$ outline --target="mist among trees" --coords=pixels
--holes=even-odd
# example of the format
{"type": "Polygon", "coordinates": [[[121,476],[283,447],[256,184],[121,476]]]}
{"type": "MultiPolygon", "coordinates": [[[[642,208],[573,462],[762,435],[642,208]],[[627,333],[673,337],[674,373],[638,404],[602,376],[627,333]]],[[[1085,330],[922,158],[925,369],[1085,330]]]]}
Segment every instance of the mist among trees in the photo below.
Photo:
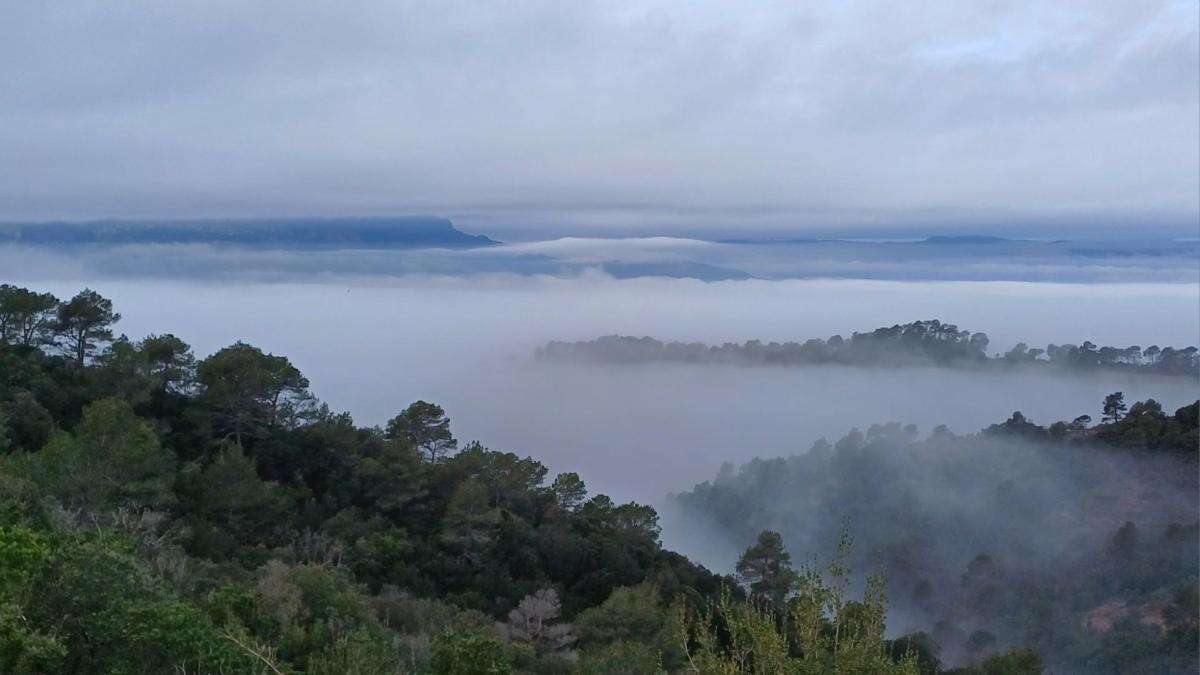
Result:
{"type": "Polygon", "coordinates": [[[855,550],[848,563],[858,572],[856,583],[870,585],[862,573],[885,569],[888,581],[889,625],[915,633],[944,664],[963,663],[1002,649],[1031,648],[1053,672],[1187,672],[1196,669],[1200,511],[1197,505],[1200,401],[1168,413],[1153,399],[1126,405],[1118,391],[1104,400],[1103,422],[1094,426],[1087,414],[1043,427],[1014,412],[1008,420],[962,437],[939,427],[923,437],[914,427],[891,423],[853,431],[832,444],[820,439],[805,453],[786,458],[755,460],[737,469],[727,465],[717,477],[675,497],[686,516],[728,539],[753,543],[736,565],[752,592],[777,599],[795,587],[795,577],[781,570],[795,556],[816,556],[836,545],[843,528],[855,534],[855,550]]]}

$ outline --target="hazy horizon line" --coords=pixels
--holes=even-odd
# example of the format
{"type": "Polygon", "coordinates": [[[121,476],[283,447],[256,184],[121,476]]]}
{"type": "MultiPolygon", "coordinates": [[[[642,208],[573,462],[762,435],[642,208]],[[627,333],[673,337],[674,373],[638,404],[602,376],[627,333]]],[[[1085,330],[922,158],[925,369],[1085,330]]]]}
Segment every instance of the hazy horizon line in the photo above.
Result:
{"type": "Polygon", "coordinates": [[[793,232],[815,237],[915,237],[953,233],[1041,239],[1063,236],[1116,238],[1169,237],[1200,237],[1200,213],[1128,211],[1057,213],[986,210],[938,209],[897,211],[792,209],[784,207],[707,207],[670,204],[634,204],[612,203],[575,206],[512,204],[412,207],[385,209],[278,209],[182,210],[178,212],[36,213],[0,215],[0,225],[87,224],[110,222],[150,223],[221,222],[235,220],[258,221],[283,219],[316,220],[411,218],[445,218],[457,226],[524,239],[534,236],[591,236],[595,237],[670,236],[691,232],[713,237],[741,237],[770,236],[793,232]]]}

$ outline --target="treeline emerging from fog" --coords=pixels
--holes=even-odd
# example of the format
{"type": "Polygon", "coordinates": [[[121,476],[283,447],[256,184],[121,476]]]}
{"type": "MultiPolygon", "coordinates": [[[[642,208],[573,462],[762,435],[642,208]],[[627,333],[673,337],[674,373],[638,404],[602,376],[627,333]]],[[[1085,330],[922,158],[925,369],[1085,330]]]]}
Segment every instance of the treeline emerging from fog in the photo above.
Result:
{"type": "Polygon", "coordinates": [[[855,551],[848,563],[853,570],[887,570],[890,625],[914,633],[942,663],[969,661],[996,650],[1024,644],[1040,654],[1051,672],[1125,673],[1129,672],[1196,673],[1198,643],[1200,514],[1197,503],[1200,400],[1169,414],[1154,399],[1127,404],[1118,392],[1103,400],[1101,424],[1093,426],[1089,415],[1043,427],[1017,414],[976,434],[959,436],[939,427],[923,438],[915,427],[889,424],[853,431],[833,444],[820,440],[805,453],[786,458],[753,460],[738,469],[726,464],[716,478],[674,498],[693,527],[726,540],[752,542],[765,530],[778,533],[793,554],[814,555],[835,545],[843,526],[855,535],[855,551]]]}
{"type": "Polygon", "coordinates": [[[797,366],[833,364],[882,367],[925,366],[968,368],[997,368],[1036,367],[1075,372],[1092,371],[1101,369],[1176,376],[1200,377],[1200,350],[1193,346],[1181,348],[1156,346],[1101,347],[1087,340],[1080,345],[1052,343],[1041,349],[1021,343],[1002,355],[992,356],[986,351],[990,341],[986,333],[961,330],[956,326],[935,319],[879,328],[871,332],[853,333],[849,339],[837,335],[824,339],[810,339],[804,342],[764,343],[755,339],[741,344],[708,345],[704,343],[663,342],[650,337],[606,336],[589,341],[569,342],[553,341],[535,351],[539,360],[618,364],[666,362],[797,366]]]}

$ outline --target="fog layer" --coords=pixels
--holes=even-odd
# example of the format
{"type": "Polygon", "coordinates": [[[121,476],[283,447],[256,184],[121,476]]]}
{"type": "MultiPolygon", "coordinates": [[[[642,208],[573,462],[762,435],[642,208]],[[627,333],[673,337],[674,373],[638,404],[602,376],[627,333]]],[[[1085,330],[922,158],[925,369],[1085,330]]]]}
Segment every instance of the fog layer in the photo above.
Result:
{"type": "Polygon", "coordinates": [[[81,279],[104,277],[287,282],[350,276],[398,277],[407,275],[472,276],[483,274],[540,275],[567,277],[604,274],[622,278],[643,277],[693,278],[703,280],[841,278],[924,281],[1036,281],[1058,283],[1200,283],[1200,241],[1150,237],[1133,240],[1108,237],[1066,241],[1007,240],[988,237],[887,241],[747,238],[718,241],[676,237],[562,238],[465,249],[421,248],[406,250],[374,242],[341,241],[331,234],[324,247],[311,245],[303,236],[259,247],[234,247],[210,244],[154,243],[61,247],[0,245],[0,268],[17,277],[53,276],[81,279]]]}
{"type": "MultiPolygon", "coordinates": [[[[1157,380],[1117,374],[1063,377],[1019,373],[982,375],[931,370],[873,370],[835,367],[788,369],[680,366],[605,368],[534,363],[533,348],[551,339],[582,339],[613,332],[715,342],[752,339],[785,340],[859,331],[919,318],[937,317],[992,335],[992,349],[1003,350],[1022,340],[1032,343],[1094,341],[1104,344],[1192,344],[1200,327],[1196,309],[1200,290],[1188,285],[1070,285],[972,282],[936,283],[849,281],[720,282],[656,279],[618,280],[597,276],[569,279],[537,277],[409,278],[388,283],[340,280],[306,284],[234,284],[93,280],[92,287],[111,298],[124,316],[118,330],[138,339],[150,332],[172,331],[204,355],[239,339],[287,356],[310,378],[314,392],[336,410],[349,410],[360,423],[382,423],[414,399],[432,400],[445,406],[457,437],[536,457],[557,471],[578,470],[592,489],[656,504],[666,494],[712,476],[721,463],[800,452],[819,437],[837,438],[852,427],[893,420],[928,428],[943,423],[960,432],[973,431],[1018,409],[1041,423],[1097,411],[1104,393],[1122,389],[1130,400],[1153,396],[1170,409],[1198,396],[1195,382],[1182,378],[1157,380]]],[[[69,296],[84,281],[11,281],[69,296]]]]}

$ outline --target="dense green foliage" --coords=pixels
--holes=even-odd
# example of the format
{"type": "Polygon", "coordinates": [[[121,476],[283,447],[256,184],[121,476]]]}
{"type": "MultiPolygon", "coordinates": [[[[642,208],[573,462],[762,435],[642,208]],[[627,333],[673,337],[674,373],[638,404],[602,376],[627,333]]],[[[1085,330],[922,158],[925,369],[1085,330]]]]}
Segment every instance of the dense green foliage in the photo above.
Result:
{"type": "MultiPolygon", "coordinates": [[[[779,534],[764,539],[763,528],[776,530],[800,552],[828,550],[843,525],[853,530],[860,544],[852,562],[861,569],[887,569],[894,625],[924,632],[935,653],[948,663],[977,659],[1007,648],[1030,646],[1055,672],[1196,672],[1198,645],[1200,513],[1197,504],[1200,401],[1167,415],[1153,399],[1125,406],[1119,392],[1106,400],[1108,422],[1091,428],[1088,415],[1042,428],[1018,414],[977,434],[958,436],[940,427],[923,439],[912,426],[876,425],[864,434],[855,430],[835,444],[819,441],[806,453],[787,458],[751,461],[737,472],[727,465],[718,477],[676,498],[686,516],[704,528],[753,545],[737,566],[753,573],[746,580],[768,592],[779,575],[779,534]]],[[[1005,673],[1006,660],[991,663],[1005,673]]],[[[1003,657],[1020,662],[1020,653],[1003,657]]]]}
{"type": "MultiPolygon", "coordinates": [[[[168,334],[134,342],[111,334],[118,317],[109,301],[89,290],[66,302],[6,285],[0,296],[0,574],[0,651],[5,671],[76,672],[341,672],[462,671],[463,663],[490,662],[497,673],[507,668],[565,670],[578,659],[572,619],[581,618],[589,651],[609,649],[629,635],[606,635],[594,613],[638,587],[641,619],[661,623],[671,601],[696,603],[717,595],[724,580],[658,545],[658,515],[647,506],[590,495],[578,475],[564,473],[551,481],[538,461],[469,444],[459,450],[442,408],[422,401],[405,408],[384,429],[360,427],[315,401],[306,378],[285,358],[238,342],[197,362],[184,342],[168,334]],[[532,615],[547,622],[545,604],[561,625],[561,640],[515,627],[532,615]]],[[[655,651],[672,649],[661,626],[645,640],[655,651]]]]}
{"type": "Polygon", "coordinates": [[[924,366],[990,368],[1043,367],[1074,371],[1106,369],[1196,377],[1200,374],[1200,350],[1193,346],[1182,348],[1151,346],[1107,347],[1086,341],[1080,345],[1048,345],[1044,348],[1031,348],[1022,342],[1001,356],[988,356],[987,349],[990,341],[985,333],[961,330],[956,326],[935,319],[881,328],[865,333],[855,333],[848,339],[836,335],[826,339],[811,339],[804,342],[766,343],[756,340],[712,346],[701,343],[664,342],[648,337],[607,336],[584,342],[550,342],[536,352],[540,359],[610,363],[687,362],[786,365],[838,364],[880,366],[924,366]]]}

